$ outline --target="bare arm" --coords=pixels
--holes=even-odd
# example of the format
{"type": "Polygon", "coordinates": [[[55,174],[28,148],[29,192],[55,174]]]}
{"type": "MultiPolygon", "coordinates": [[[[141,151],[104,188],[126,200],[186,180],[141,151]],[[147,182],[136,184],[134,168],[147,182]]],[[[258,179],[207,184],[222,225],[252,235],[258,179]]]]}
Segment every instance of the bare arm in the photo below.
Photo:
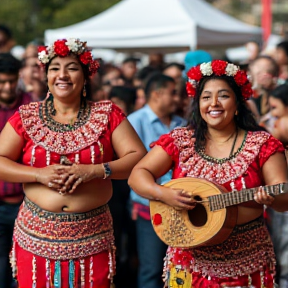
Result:
{"type": "Polygon", "coordinates": [[[133,169],[129,178],[128,183],[135,192],[141,196],[148,199],[153,200],[158,200],[163,202],[171,206],[183,209],[194,209],[194,201],[189,196],[185,195],[184,191],[168,188],[157,184],[154,180],[162,176],[170,170],[172,166],[172,160],[170,156],[159,146],[155,146],[133,169]]]}
{"type": "Polygon", "coordinates": [[[147,152],[145,147],[132,126],[126,118],[112,133],[112,145],[119,159],[116,160],[109,163],[112,172],[111,179],[128,179],[132,169],[141,159],[147,152]]]}
{"type": "MultiPolygon", "coordinates": [[[[264,176],[265,185],[272,185],[285,182],[288,182],[287,171],[287,165],[286,160],[284,155],[280,153],[276,153],[269,157],[269,159],[265,163],[262,168],[263,178],[264,176]]],[[[288,191],[280,195],[275,196],[275,199],[272,198],[265,193],[264,190],[259,192],[255,196],[257,202],[261,204],[265,204],[265,201],[272,201],[270,207],[279,212],[288,211],[288,191]]]]}
{"type": "MultiPolygon", "coordinates": [[[[22,151],[23,145],[23,141],[21,137],[20,137],[8,122],[3,129],[0,135],[0,179],[7,182],[22,183],[36,182],[40,182],[43,184],[48,185],[49,182],[57,179],[61,180],[60,175],[64,173],[62,169],[62,165],[55,165],[44,168],[37,168],[24,165],[18,163],[15,161],[19,160],[22,151]]],[[[57,184],[54,188],[58,188],[57,184]]]]}

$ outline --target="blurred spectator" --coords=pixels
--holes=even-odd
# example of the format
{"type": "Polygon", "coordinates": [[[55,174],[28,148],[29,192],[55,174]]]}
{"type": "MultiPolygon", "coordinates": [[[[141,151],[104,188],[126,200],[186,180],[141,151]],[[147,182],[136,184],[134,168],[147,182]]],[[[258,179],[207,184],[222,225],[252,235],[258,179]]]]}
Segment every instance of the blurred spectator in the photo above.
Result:
{"type": "Polygon", "coordinates": [[[136,94],[136,99],[135,103],[134,108],[135,111],[141,108],[145,105],[146,101],[146,98],[144,88],[146,84],[146,81],[152,73],[161,71],[156,68],[151,66],[145,66],[137,72],[134,78],[134,82],[133,80],[134,85],[137,89],[136,94]]]}
{"type": "Polygon", "coordinates": [[[212,61],[212,56],[207,52],[203,50],[197,50],[195,51],[191,51],[187,52],[184,59],[185,71],[185,76],[186,78],[186,74],[190,69],[190,68],[194,67],[202,63],[208,62],[212,61]]]}
{"type": "Polygon", "coordinates": [[[150,53],[148,59],[148,66],[150,66],[158,70],[162,71],[165,65],[164,61],[164,57],[162,53],[150,53]]]}
{"type": "MultiPolygon", "coordinates": [[[[271,236],[273,243],[276,256],[277,264],[277,270],[276,279],[278,284],[280,288],[284,287],[288,287],[288,218],[288,212],[280,213],[268,208],[267,210],[268,220],[268,225],[271,236]]],[[[273,127],[272,131],[272,135],[280,140],[285,145],[287,149],[288,139],[288,84],[283,84],[274,89],[269,96],[269,102],[271,109],[271,114],[276,120],[273,127]]],[[[286,149],[286,157],[287,155],[287,151],[286,149]]]]}
{"type": "Polygon", "coordinates": [[[15,42],[12,36],[12,32],[11,31],[7,26],[3,25],[0,24],[0,53],[10,52],[10,51],[15,44],[15,42]]]}
{"type": "Polygon", "coordinates": [[[174,79],[176,83],[179,83],[181,81],[182,77],[182,73],[185,68],[186,67],[182,64],[174,62],[171,62],[165,66],[163,70],[163,74],[169,76],[174,79]]]}
{"type": "Polygon", "coordinates": [[[288,78],[288,40],[281,42],[278,45],[277,43],[275,57],[276,61],[279,66],[280,71],[279,76],[280,79],[287,80],[288,78]]]}
{"type": "MultiPolygon", "coordinates": [[[[19,207],[23,199],[24,194],[23,191],[22,184],[16,183],[9,183],[0,181],[0,248],[0,286],[4,288],[9,288],[12,283],[12,273],[9,261],[9,254],[12,243],[12,237],[15,219],[17,215],[19,207]]],[[[18,109],[21,104],[28,104],[31,100],[30,95],[17,92],[18,75],[22,63],[9,53],[0,53],[0,132],[2,131],[7,121],[18,109]]]]}
{"type": "Polygon", "coordinates": [[[272,57],[264,55],[260,55],[253,61],[249,65],[249,74],[250,74],[254,92],[254,97],[247,101],[247,104],[251,110],[257,120],[259,121],[260,117],[264,115],[269,112],[269,108],[268,97],[269,93],[277,86],[277,82],[279,73],[279,68],[276,62],[272,57]]]}
{"type": "Polygon", "coordinates": [[[177,83],[176,84],[176,90],[180,98],[179,106],[175,114],[182,117],[187,120],[192,99],[190,96],[189,98],[187,93],[186,86],[186,82],[183,78],[177,83]]]}
{"type": "Polygon", "coordinates": [[[140,59],[132,57],[127,57],[123,62],[121,66],[122,76],[124,81],[124,85],[127,86],[132,87],[133,85],[133,80],[137,71],[137,63],[140,59]]]}
{"type": "Polygon", "coordinates": [[[121,70],[117,67],[113,65],[109,64],[110,65],[106,64],[103,68],[103,72],[101,82],[102,88],[105,94],[105,99],[108,99],[108,96],[112,88],[112,86],[120,86],[124,85],[125,82],[124,81],[121,70]]]}
{"type": "Polygon", "coordinates": [[[108,98],[119,107],[122,109],[125,114],[125,115],[129,115],[132,111],[133,113],[136,97],[136,89],[134,88],[123,86],[113,86],[111,90],[108,98]]]}
{"type": "Polygon", "coordinates": [[[18,83],[19,88],[23,90],[24,92],[28,92],[32,91],[33,87],[32,86],[32,80],[37,79],[44,82],[43,80],[44,76],[43,77],[44,72],[40,67],[38,63],[38,57],[32,56],[28,57],[27,57],[22,60],[22,67],[20,70],[19,85],[18,83]]]}
{"type": "Polygon", "coordinates": [[[260,53],[260,48],[259,44],[255,41],[250,41],[248,42],[247,42],[245,46],[248,53],[248,55],[247,60],[248,64],[255,60],[259,55],[260,53]]]}
{"type": "MultiPolygon", "coordinates": [[[[176,127],[185,125],[186,121],[182,118],[174,114],[179,106],[179,96],[176,92],[176,87],[174,79],[160,73],[153,73],[147,81],[145,88],[145,93],[147,100],[147,104],[142,108],[128,116],[128,119],[136,131],[148,151],[150,148],[150,143],[158,139],[163,134],[167,133],[176,127]]],[[[132,219],[136,220],[137,242],[137,250],[139,259],[138,288],[152,287],[155,288],[162,288],[163,285],[161,277],[162,273],[163,260],[167,247],[158,237],[154,231],[151,223],[149,207],[149,200],[141,197],[131,190],[131,199],[133,203],[132,215],[132,219]]],[[[165,183],[171,179],[171,174],[170,172],[158,179],[159,183],[165,183]]]]}

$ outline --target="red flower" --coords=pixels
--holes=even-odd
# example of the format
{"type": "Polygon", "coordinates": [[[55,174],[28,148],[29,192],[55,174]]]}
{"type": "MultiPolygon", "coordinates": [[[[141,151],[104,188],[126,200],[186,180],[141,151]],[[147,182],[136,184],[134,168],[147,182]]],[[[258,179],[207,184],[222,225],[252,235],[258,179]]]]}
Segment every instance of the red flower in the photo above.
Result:
{"type": "Polygon", "coordinates": [[[46,51],[46,46],[39,46],[38,49],[38,53],[41,53],[42,51],[46,51]]]}
{"type": "Polygon", "coordinates": [[[247,100],[252,97],[253,93],[252,86],[251,88],[251,84],[249,81],[248,83],[241,87],[241,89],[242,95],[245,100],[247,100]]]}
{"type": "Polygon", "coordinates": [[[81,62],[85,65],[89,64],[93,59],[90,51],[87,51],[85,52],[81,54],[80,54],[79,58],[81,62]]]}
{"type": "Polygon", "coordinates": [[[100,66],[99,62],[96,60],[94,60],[90,63],[89,68],[89,74],[90,76],[96,73],[100,66]]]}
{"type": "Polygon", "coordinates": [[[214,74],[219,76],[224,75],[226,71],[225,71],[227,64],[227,62],[222,60],[213,60],[211,64],[212,70],[214,74]]]}
{"type": "Polygon", "coordinates": [[[197,81],[197,82],[200,81],[203,76],[200,69],[200,66],[198,65],[199,66],[193,67],[187,72],[187,75],[189,79],[197,81]]]}
{"type": "Polygon", "coordinates": [[[55,54],[61,57],[64,57],[68,55],[70,51],[69,50],[68,46],[65,44],[67,40],[65,39],[61,40],[58,40],[54,42],[54,50],[55,54]]]}
{"type": "Polygon", "coordinates": [[[191,83],[187,81],[186,84],[186,89],[188,97],[195,97],[196,91],[196,90],[192,85],[191,83]]]}
{"type": "Polygon", "coordinates": [[[246,72],[242,70],[238,70],[235,76],[234,75],[234,79],[237,85],[239,86],[243,86],[248,80],[246,72]]]}
{"type": "Polygon", "coordinates": [[[162,222],[162,218],[161,214],[158,213],[154,214],[153,219],[154,226],[155,225],[160,225],[162,222]]]}

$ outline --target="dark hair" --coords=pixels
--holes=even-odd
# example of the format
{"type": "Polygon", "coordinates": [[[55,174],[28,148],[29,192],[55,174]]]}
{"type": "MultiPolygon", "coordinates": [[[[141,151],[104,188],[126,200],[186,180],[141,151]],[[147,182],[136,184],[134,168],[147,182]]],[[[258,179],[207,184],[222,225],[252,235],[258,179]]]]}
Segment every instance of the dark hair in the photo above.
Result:
{"type": "Polygon", "coordinates": [[[136,94],[136,89],[131,87],[119,86],[113,86],[108,96],[109,99],[114,98],[114,97],[119,99],[123,101],[126,105],[128,114],[132,112],[133,110],[137,95],[136,94]]]}
{"type": "Polygon", "coordinates": [[[144,89],[147,101],[150,97],[152,92],[161,88],[166,88],[168,85],[168,83],[175,83],[175,80],[172,78],[168,76],[158,72],[154,72],[156,73],[152,73],[146,83],[145,89],[144,89]]]}
{"type": "Polygon", "coordinates": [[[286,106],[288,106],[288,83],[285,83],[275,88],[275,89],[270,92],[269,97],[273,97],[277,99],[281,100],[282,103],[286,106]]]}
{"type": "Polygon", "coordinates": [[[0,24],[0,31],[1,31],[6,35],[7,39],[7,40],[12,38],[12,33],[11,31],[6,25],[0,24]]]}
{"type": "Polygon", "coordinates": [[[20,61],[14,57],[11,53],[0,53],[0,73],[14,74],[18,74],[21,67],[22,66],[21,61],[20,61]]]}
{"type": "Polygon", "coordinates": [[[277,77],[279,74],[279,67],[276,61],[271,57],[267,55],[260,55],[258,56],[251,62],[249,66],[251,67],[251,66],[255,65],[255,63],[259,60],[264,59],[269,60],[272,65],[272,70],[271,72],[272,76],[277,77]]]}
{"type": "Polygon", "coordinates": [[[286,40],[287,41],[283,41],[277,44],[276,47],[278,50],[279,48],[282,49],[285,53],[288,58],[288,41],[286,40]]]}
{"type": "Polygon", "coordinates": [[[194,136],[196,139],[195,145],[198,148],[205,145],[206,139],[207,128],[207,124],[201,116],[200,111],[199,105],[200,97],[205,85],[209,80],[216,79],[224,80],[231,88],[234,92],[236,97],[236,103],[238,112],[237,117],[235,114],[235,123],[238,128],[249,131],[263,131],[264,129],[258,125],[256,121],[253,116],[252,112],[248,109],[242,95],[241,90],[235,81],[233,77],[225,75],[220,76],[214,75],[212,76],[206,76],[202,78],[199,84],[196,89],[196,93],[194,101],[192,102],[191,111],[188,121],[188,127],[194,130],[194,136]]]}
{"type": "Polygon", "coordinates": [[[175,67],[182,71],[185,69],[185,66],[182,64],[175,62],[170,62],[172,63],[168,63],[163,69],[163,71],[171,67],[175,67]]]}
{"type": "Polygon", "coordinates": [[[151,74],[157,72],[157,70],[160,74],[159,70],[158,70],[154,67],[150,66],[146,66],[142,68],[143,69],[138,70],[135,76],[135,79],[138,79],[142,81],[146,80],[151,74]]]}

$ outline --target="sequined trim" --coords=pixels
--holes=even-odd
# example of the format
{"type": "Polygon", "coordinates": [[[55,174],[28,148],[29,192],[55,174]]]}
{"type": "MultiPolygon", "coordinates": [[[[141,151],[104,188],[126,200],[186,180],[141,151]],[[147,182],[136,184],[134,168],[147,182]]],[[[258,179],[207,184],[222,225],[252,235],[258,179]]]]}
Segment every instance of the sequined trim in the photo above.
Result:
{"type": "Polygon", "coordinates": [[[24,129],[35,145],[41,146],[46,150],[63,155],[75,152],[90,146],[95,142],[97,142],[100,136],[108,127],[109,116],[112,110],[112,103],[109,101],[102,101],[97,103],[87,102],[91,110],[90,116],[84,124],[73,131],[64,131],[60,133],[49,129],[45,122],[40,116],[40,112],[42,108],[43,102],[31,102],[30,104],[24,105],[19,108],[19,112],[21,117],[24,129]]]}
{"type": "Polygon", "coordinates": [[[182,170],[180,177],[186,176],[191,177],[202,178],[219,184],[223,184],[239,177],[247,170],[249,166],[255,159],[259,153],[261,146],[267,141],[270,136],[268,133],[261,131],[253,132],[249,131],[243,149],[234,154],[234,157],[220,164],[202,158],[195,150],[194,142],[191,139],[193,135],[193,131],[186,128],[177,128],[170,134],[179,150],[179,165],[182,170]]]}
{"type": "Polygon", "coordinates": [[[261,271],[265,267],[270,267],[273,271],[276,263],[276,262],[272,243],[262,217],[243,225],[236,226],[227,240],[222,243],[217,245],[191,249],[182,249],[169,247],[165,261],[164,271],[168,272],[174,265],[179,265],[181,269],[185,269],[189,271],[200,272],[204,277],[206,276],[222,278],[227,277],[232,277],[252,274],[257,271],[261,271]]]}
{"type": "Polygon", "coordinates": [[[105,250],[110,250],[113,246],[114,240],[111,214],[107,205],[95,209],[85,213],[53,213],[42,209],[32,202],[26,197],[20,208],[18,216],[15,223],[14,236],[14,240],[18,243],[20,247],[36,255],[50,259],[61,260],[66,260],[86,257],[90,255],[96,254],[105,250]]]}

